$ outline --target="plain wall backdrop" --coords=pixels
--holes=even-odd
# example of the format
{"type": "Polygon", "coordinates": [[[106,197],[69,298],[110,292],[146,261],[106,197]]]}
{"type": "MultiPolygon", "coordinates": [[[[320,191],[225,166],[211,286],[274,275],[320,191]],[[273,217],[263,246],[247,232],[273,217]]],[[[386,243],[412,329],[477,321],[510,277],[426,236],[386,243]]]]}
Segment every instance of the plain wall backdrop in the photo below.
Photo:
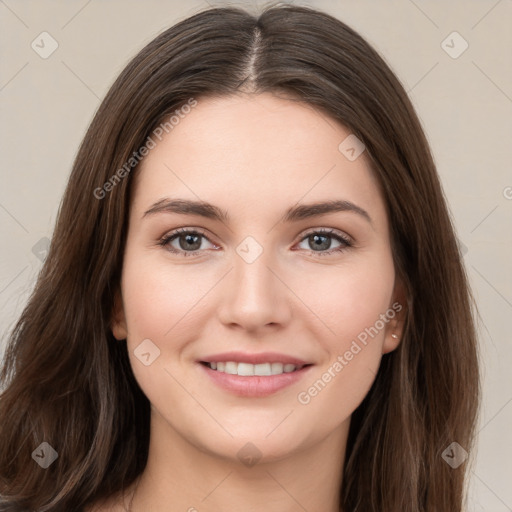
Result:
{"type": "MultiPolygon", "coordinates": [[[[295,4],[312,6],[326,11],[353,27],[380,52],[405,86],[416,108],[432,148],[464,255],[464,260],[481,316],[479,325],[482,358],[483,398],[477,452],[469,455],[474,458],[468,508],[470,512],[504,512],[512,510],[512,348],[510,332],[512,313],[512,0],[469,0],[465,1],[417,0],[297,0],[295,4]]],[[[88,124],[114,79],[134,54],[165,28],[211,5],[229,5],[225,2],[161,0],[141,1],[127,0],[40,1],[0,0],[0,155],[0,229],[2,242],[0,252],[0,352],[33,287],[42,263],[75,154],[88,124]]],[[[262,2],[234,2],[230,4],[256,9],[262,2]]]]}

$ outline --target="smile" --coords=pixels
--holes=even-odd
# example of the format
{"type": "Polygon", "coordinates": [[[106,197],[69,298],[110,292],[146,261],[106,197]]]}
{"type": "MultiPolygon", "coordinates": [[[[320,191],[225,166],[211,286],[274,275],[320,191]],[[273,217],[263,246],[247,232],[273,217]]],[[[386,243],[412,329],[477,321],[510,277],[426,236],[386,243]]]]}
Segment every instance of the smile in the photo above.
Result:
{"type": "Polygon", "coordinates": [[[248,398],[263,398],[274,394],[300,381],[314,366],[297,360],[296,364],[289,362],[259,362],[255,363],[230,361],[229,359],[225,361],[220,360],[214,361],[198,361],[197,368],[219,389],[232,395],[248,398]]]}
{"type": "Polygon", "coordinates": [[[284,373],[291,373],[301,369],[307,365],[297,365],[289,363],[285,364],[278,362],[254,364],[241,362],[228,361],[224,362],[202,362],[202,364],[209,366],[209,368],[218,372],[246,377],[255,376],[269,376],[280,375],[284,373]]]}

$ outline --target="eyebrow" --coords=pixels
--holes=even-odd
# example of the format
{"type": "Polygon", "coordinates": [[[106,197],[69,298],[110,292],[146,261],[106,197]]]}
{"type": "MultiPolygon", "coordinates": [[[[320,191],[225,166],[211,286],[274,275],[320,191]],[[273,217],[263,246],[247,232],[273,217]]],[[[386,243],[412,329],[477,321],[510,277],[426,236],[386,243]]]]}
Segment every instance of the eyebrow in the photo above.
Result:
{"type": "MultiPolygon", "coordinates": [[[[170,213],[196,215],[209,219],[219,221],[223,223],[229,223],[230,218],[228,212],[208,202],[183,199],[173,199],[163,198],[156,202],[144,213],[143,218],[158,213],[170,213]]],[[[326,214],[340,212],[350,212],[358,214],[372,224],[372,220],[367,211],[351,202],[344,200],[331,200],[306,204],[299,204],[288,209],[285,213],[282,219],[283,222],[295,222],[309,218],[326,214]]]]}

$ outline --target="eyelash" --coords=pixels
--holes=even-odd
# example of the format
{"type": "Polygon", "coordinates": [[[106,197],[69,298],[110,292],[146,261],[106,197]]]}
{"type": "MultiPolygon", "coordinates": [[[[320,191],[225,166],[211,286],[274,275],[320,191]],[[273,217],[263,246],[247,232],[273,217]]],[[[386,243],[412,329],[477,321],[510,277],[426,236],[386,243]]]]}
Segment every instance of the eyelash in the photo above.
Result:
{"type": "MultiPolygon", "coordinates": [[[[312,230],[302,237],[299,242],[300,243],[307,239],[309,236],[317,234],[330,237],[341,243],[342,245],[336,248],[325,251],[317,251],[309,250],[308,253],[320,256],[328,256],[337,253],[342,253],[347,249],[353,246],[351,239],[348,236],[339,234],[335,230],[322,228],[318,229],[312,230]]],[[[202,250],[188,251],[178,250],[174,248],[170,248],[169,244],[175,239],[179,238],[179,236],[189,234],[202,236],[212,243],[204,233],[197,229],[180,228],[163,236],[157,244],[166,248],[169,252],[186,257],[194,256],[192,257],[197,257],[202,250]]]]}

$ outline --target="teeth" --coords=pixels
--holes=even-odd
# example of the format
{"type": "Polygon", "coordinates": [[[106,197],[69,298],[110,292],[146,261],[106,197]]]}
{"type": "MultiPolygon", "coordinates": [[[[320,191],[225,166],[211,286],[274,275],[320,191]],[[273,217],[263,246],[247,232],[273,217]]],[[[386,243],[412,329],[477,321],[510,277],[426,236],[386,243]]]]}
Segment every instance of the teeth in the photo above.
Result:
{"type": "Polygon", "coordinates": [[[285,364],[277,362],[271,363],[252,364],[248,363],[239,363],[231,361],[226,362],[208,363],[210,368],[217,371],[240,376],[264,376],[279,375],[283,373],[289,373],[296,370],[297,366],[293,364],[285,364]]]}
{"type": "Polygon", "coordinates": [[[232,374],[237,374],[237,367],[238,365],[234,362],[226,362],[225,365],[225,373],[232,374]]]}
{"type": "Polygon", "coordinates": [[[254,374],[258,376],[267,376],[272,375],[271,367],[271,363],[261,363],[263,364],[258,364],[254,365],[254,374]]]}
{"type": "MultiPolygon", "coordinates": [[[[255,372],[255,365],[246,363],[238,363],[237,368],[237,372],[234,372],[241,376],[253,376],[255,372]]],[[[232,364],[236,365],[236,362],[232,364]]]]}
{"type": "Polygon", "coordinates": [[[278,374],[283,373],[283,366],[285,366],[281,363],[272,363],[271,366],[271,373],[274,374],[278,374]]]}

